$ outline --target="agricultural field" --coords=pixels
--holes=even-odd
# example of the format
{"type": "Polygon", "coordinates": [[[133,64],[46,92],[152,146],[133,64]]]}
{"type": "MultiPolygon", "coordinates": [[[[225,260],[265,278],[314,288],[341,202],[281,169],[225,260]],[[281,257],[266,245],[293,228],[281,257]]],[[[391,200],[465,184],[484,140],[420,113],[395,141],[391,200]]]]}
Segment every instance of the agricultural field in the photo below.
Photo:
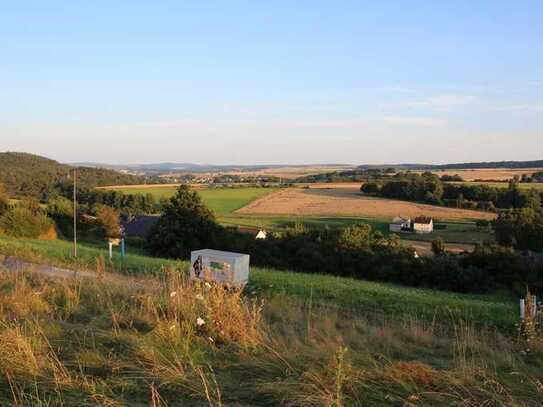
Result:
{"type": "Polygon", "coordinates": [[[352,216],[376,219],[391,219],[399,215],[414,217],[421,215],[429,216],[442,221],[451,220],[455,221],[464,220],[485,219],[489,220],[494,219],[495,214],[471,210],[443,207],[389,199],[370,197],[361,195],[358,189],[350,187],[346,188],[318,189],[314,188],[306,189],[284,189],[257,200],[236,211],[235,214],[252,215],[277,215],[304,216],[352,216]]]}
{"type": "MultiPolygon", "coordinates": [[[[408,202],[362,196],[359,191],[360,183],[338,183],[336,184],[309,184],[287,189],[269,188],[198,188],[197,190],[206,204],[215,212],[220,223],[227,226],[248,226],[273,230],[278,230],[301,224],[309,228],[344,228],[359,223],[366,223],[371,225],[373,229],[388,235],[388,224],[393,217],[400,215],[415,217],[421,214],[432,216],[445,226],[430,236],[402,235],[408,246],[412,240],[417,240],[418,250],[422,253],[430,253],[429,241],[440,235],[448,244],[447,250],[457,251],[470,250],[473,244],[493,240],[490,231],[476,229],[473,219],[490,219],[494,216],[488,213],[427,205],[408,202]]],[[[115,188],[125,193],[151,193],[158,197],[169,197],[175,193],[176,185],[168,186],[142,186],[115,188]]]]}
{"type": "MultiPolygon", "coordinates": [[[[253,201],[277,190],[276,188],[237,187],[233,188],[196,188],[206,205],[218,215],[224,215],[229,214],[239,209],[253,201]]],[[[164,198],[168,198],[174,195],[178,185],[158,186],[150,186],[120,187],[108,187],[107,189],[119,191],[128,194],[153,194],[157,199],[164,198]]]]}

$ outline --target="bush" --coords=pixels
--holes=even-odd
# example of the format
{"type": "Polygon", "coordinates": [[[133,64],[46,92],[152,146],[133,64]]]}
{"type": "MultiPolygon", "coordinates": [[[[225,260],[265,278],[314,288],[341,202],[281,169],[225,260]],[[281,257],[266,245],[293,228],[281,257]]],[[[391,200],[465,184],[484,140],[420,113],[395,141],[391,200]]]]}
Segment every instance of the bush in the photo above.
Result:
{"type": "Polygon", "coordinates": [[[23,206],[16,206],[6,211],[0,218],[0,227],[6,235],[19,238],[46,238],[50,239],[56,237],[54,222],[44,213],[40,211],[35,212],[28,208],[23,206]]]}
{"type": "Polygon", "coordinates": [[[53,219],[57,227],[61,234],[65,237],[73,237],[73,206],[72,202],[65,198],[60,197],[52,200],[48,202],[47,209],[47,213],[49,217],[53,219]]]}

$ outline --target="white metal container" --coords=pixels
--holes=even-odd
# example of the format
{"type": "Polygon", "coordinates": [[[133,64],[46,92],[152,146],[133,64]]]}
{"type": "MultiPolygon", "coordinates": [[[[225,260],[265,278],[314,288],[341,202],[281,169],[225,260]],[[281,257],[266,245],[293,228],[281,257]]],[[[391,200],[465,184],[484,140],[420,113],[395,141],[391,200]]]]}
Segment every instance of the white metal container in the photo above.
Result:
{"type": "Polygon", "coordinates": [[[244,254],[207,249],[191,251],[191,266],[190,275],[191,279],[198,279],[204,281],[209,281],[236,287],[243,287],[248,281],[250,255],[244,254]]]}

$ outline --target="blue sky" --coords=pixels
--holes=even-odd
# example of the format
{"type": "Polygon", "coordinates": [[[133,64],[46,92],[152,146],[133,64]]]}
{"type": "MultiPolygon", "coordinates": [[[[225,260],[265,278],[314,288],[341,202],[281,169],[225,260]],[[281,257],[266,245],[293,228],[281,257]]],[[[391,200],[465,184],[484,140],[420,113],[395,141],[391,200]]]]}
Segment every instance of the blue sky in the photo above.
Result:
{"type": "Polygon", "coordinates": [[[326,163],[461,162],[465,161],[543,159],[543,1],[400,1],[378,2],[348,1],[177,1],[28,1],[4,2],[0,16],[0,150],[35,152],[63,161],[92,161],[119,163],[170,161],[208,163],[326,163]]]}

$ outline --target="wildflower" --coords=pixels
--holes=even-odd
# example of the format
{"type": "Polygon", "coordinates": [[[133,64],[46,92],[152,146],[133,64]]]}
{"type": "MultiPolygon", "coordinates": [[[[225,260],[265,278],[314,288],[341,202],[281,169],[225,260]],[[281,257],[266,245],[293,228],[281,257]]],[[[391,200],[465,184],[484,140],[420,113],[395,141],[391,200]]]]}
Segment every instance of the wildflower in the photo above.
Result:
{"type": "Polygon", "coordinates": [[[178,294],[176,293],[178,292],[174,291],[170,293],[170,297],[172,298],[176,296],[178,294]]]}
{"type": "Polygon", "coordinates": [[[205,320],[200,317],[198,317],[196,321],[197,325],[199,326],[203,326],[205,324],[205,320]]]}

